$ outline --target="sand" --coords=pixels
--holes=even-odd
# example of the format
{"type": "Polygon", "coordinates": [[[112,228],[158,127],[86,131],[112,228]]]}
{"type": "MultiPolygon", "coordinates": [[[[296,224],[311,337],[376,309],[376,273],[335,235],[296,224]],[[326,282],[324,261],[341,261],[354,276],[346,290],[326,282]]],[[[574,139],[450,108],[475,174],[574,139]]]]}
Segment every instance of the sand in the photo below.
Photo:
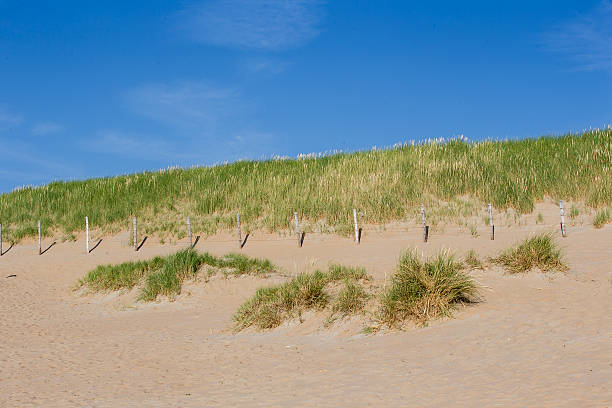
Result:
{"type": "MultiPolygon", "coordinates": [[[[398,331],[384,331],[371,337],[360,333],[360,324],[348,323],[325,329],[317,319],[294,322],[268,332],[248,331],[236,334],[230,330],[234,311],[257,287],[279,281],[280,277],[221,279],[186,284],[176,302],[136,303],[131,293],[86,295],[72,290],[76,281],[97,264],[149,258],[185,247],[185,243],[164,246],[150,239],[137,254],[126,245],[128,232],[107,238],[89,255],[84,253],[83,237],[76,243],[59,243],[39,257],[34,242],[18,244],[0,259],[0,407],[294,407],[299,406],[532,407],[612,407],[612,225],[598,231],[587,225],[568,227],[569,237],[559,240],[567,255],[570,272],[543,274],[537,271],[513,277],[496,268],[472,272],[484,289],[481,303],[460,308],[452,319],[435,320],[429,326],[398,331]]],[[[366,232],[359,247],[349,239],[320,235],[307,236],[303,248],[298,248],[294,239],[271,240],[278,237],[254,233],[242,253],[271,259],[288,274],[326,267],[330,261],[365,266],[380,284],[391,274],[401,251],[411,247],[428,254],[447,247],[461,255],[471,248],[486,257],[538,230],[554,230],[551,221],[547,226],[531,224],[510,228],[498,227],[496,241],[489,241],[485,226],[476,239],[468,232],[450,228],[441,233],[432,233],[430,243],[422,244],[419,230],[366,232]]],[[[221,254],[237,250],[235,241],[218,236],[200,240],[196,249],[221,254]]]]}

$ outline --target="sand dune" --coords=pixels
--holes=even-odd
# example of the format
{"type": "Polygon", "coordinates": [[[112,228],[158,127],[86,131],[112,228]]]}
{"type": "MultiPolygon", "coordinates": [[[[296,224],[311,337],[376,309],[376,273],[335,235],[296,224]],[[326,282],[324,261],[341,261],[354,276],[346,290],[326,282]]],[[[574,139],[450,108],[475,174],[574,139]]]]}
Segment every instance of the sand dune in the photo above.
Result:
{"type": "MultiPolygon", "coordinates": [[[[257,287],[279,281],[282,277],[221,279],[189,283],[175,302],[136,303],[130,294],[83,295],[72,290],[76,281],[97,264],[145,258],[176,251],[185,244],[159,245],[149,241],[137,254],[125,244],[125,234],[106,238],[94,252],[85,255],[82,242],[58,244],[42,256],[36,255],[34,243],[22,243],[0,258],[0,407],[67,406],[117,407],[290,406],[421,406],[612,407],[612,228],[573,227],[562,241],[571,270],[566,274],[533,272],[512,277],[495,268],[472,272],[484,289],[482,302],[460,309],[453,318],[434,321],[429,326],[368,336],[359,333],[359,325],[349,323],[328,329],[309,321],[289,324],[268,332],[231,333],[231,315],[257,287]]],[[[449,228],[423,245],[419,235],[396,232],[367,233],[359,247],[348,239],[318,235],[308,236],[302,249],[293,240],[267,241],[271,236],[256,234],[242,251],[253,256],[269,258],[289,274],[327,266],[330,261],[364,266],[381,286],[404,249],[414,247],[429,254],[446,247],[460,254],[473,248],[483,255],[491,255],[542,226],[499,228],[496,241],[490,241],[486,233],[478,237],[449,228]]],[[[236,242],[216,242],[220,237],[200,240],[196,249],[221,254],[236,250],[236,242]]]]}

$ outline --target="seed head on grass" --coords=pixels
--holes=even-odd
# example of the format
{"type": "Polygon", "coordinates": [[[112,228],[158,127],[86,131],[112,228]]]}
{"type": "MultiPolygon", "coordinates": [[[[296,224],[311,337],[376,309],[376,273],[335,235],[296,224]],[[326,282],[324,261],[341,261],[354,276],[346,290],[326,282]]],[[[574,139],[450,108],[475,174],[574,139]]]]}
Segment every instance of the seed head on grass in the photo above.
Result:
{"type": "Polygon", "coordinates": [[[567,266],[563,261],[561,252],[551,234],[545,233],[527,239],[519,244],[504,251],[496,257],[491,259],[491,261],[502,266],[511,273],[515,273],[526,272],[536,267],[543,271],[548,271],[557,270],[562,271],[567,270],[567,266]]]}
{"type": "Polygon", "coordinates": [[[463,263],[455,261],[453,255],[443,252],[431,259],[421,260],[414,251],[408,251],[400,258],[396,273],[393,276],[390,288],[381,296],[381,321],[390,326],[400,325],[403,321],[409,318],[424,324],[428,319],[450,314],[452,310],[457,303],[473,301],[477,294],[477,286],[471,277],[463,272],[463,263]]]}

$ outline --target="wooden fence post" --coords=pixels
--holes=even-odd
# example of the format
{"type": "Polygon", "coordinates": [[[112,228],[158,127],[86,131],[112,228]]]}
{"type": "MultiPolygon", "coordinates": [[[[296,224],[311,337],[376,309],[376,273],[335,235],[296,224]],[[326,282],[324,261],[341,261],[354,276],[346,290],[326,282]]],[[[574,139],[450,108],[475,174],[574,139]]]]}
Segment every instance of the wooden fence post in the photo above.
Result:
{"type": "Polygon", "coordinates": [[[138,239],[137,230],[137,218],[135,217],[133,217],[133,240],[134,250],[137,251],[138,249],[138,242],[137,237],[138,239]]]}
{"type": "Polygon", "coordinates": [[[298,244],[299,247],[301,247],[301,240],[299,227],[298,216],[297,212],[294,212],[294,217],[296,233],[298,244]]]}
{"type": "Polygon", "coordinates": [[[562,237],[566,237],[565,223],[564,208],[564,204],[563,200],[560,200],[559,204],[560,210],[561,223],[560,224],[561,229],[562,237]]]}
{"type": "Polygon", "coordinates": [[[354,227],[355,238],[355,242],[358,244],[360,243],[359,232],[358,228],[357,215],[356,209],[353,209],[354,227]]]}
{"type": "Polygon", "coordinates": [[[89,227],[89,223],[88,216],[85,217],[86,229],[86,251],[88,255],[90,252],[90,240],[89,227]]]}
{"type": "Polygon", "coordinates": [[[2,243],[2,225],[0,222],[0,256],[4,255],[3,254],[2,243]]]}
{"type": "Polygon", "coordinates": [[[421,209],[422,224],[423,228],[423,234],[425,244],[427,241],[428,243],[428,236],[429,226],[426,225],[426,221],[425,210],[424,205],[422,204],[420,209],[421,209]]]}
{"type": "Polygon", "coordinates": [[[190,247],[193,247],[192,236],[192,232],[191,228],[190,217],[187,217],[186,224],[187,222],[187,229],[189,241],[190,243],[190,247]]]}
{"type": "Polygon", "coordinates": [[[490,235],[490,239],[493,240],[494,240],[495,234],[495,228],[493,222],[492,204],[488,204],[489,222],[490,228],[491,230],[490,235]]]}
{"type": "Polygon", "coordinates": [[[42,221],[38,220],[38,254],[41,255],[42,253],[42,245],[41,228],[41,222],[42,221]]]}
{"type": "Polygon", "coordinates": [[[241,228],[239,212],[237,212],[236,216],[237,224],[237,228],[238,240],[239,248],[243,248],[242,247],[241,228]]]}

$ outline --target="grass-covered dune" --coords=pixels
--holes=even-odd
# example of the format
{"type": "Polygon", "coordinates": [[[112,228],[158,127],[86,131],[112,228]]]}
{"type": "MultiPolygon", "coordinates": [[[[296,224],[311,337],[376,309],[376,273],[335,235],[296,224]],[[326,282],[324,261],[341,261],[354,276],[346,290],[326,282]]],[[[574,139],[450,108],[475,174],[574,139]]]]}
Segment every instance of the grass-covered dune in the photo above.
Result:
{"type": "Polygon", "coordinates": [[[273,231],[288,228],[295,210],[303,220],[342,232],[350,228],[352,208],[359,208],[362,223],[382,223],[415,215],[423,201],[431,212],[442,202],[452,202],[470,197],[467,211],[480,211],[480,205],[490,202],[498,209],[514,208],[520,212],[530,212],[537,201],[546,198],[584,201],[588,206],[597,207],[612,203],[612,129],[560,136],[511,141],[469,143],[461,140],[402,146],[389,149],[288,160],[244,161],[218,166],[167,170],[83,181],[57,182],[38,188],[23,188],[0,196],[0,220],[9,239],[15,240],[36,234],[36,219],[43,220],[43,234],[84,230],[84,217],[88,216],[93,227],[109,231],[129,228],[130,217],[138,216],[146,234],[184,236],[184,219],[190,215],[195,233],[207,234],[235,226],[235,212],[240,211],[242,224],[248,229],[264,228],[273,231]]]}

